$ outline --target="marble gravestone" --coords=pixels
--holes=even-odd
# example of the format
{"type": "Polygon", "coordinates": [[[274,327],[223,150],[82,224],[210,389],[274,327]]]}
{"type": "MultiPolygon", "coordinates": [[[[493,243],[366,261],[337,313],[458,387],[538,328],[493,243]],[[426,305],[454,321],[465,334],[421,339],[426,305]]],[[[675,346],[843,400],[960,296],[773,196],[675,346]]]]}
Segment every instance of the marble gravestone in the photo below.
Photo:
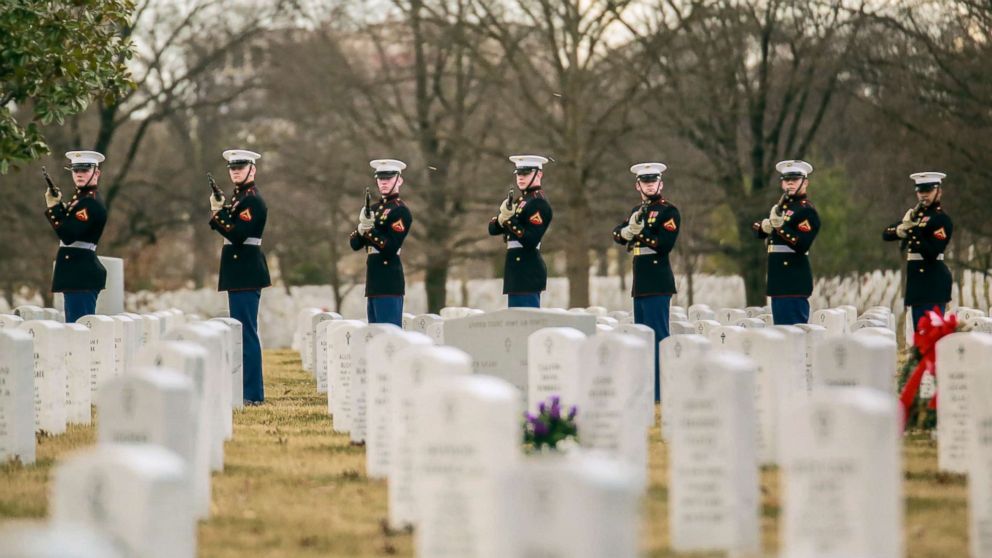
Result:
{"type": "Polygon", "coordinates": [[[415,549],[419,556],[462,558],[467,556],[498,557],[497,548],[503,536],[492,519],[500,495],[499,476],[519,461],[522,433],[520,392],[511,384],[499,378],[464,375],[460,377],[430,379],[416,394],[415,436],[412,446],[415,500],[418,519],[414,536],[415,549]]]}
{"type": "Polygon", "coordinates": [[[10,558],[127,558],[111,536],[99,529],[68,522],[36,521],[12,521],[0,526],[0,556],[10,558]]]}
{"type": "MultiPolygon", "coordinates": [[[[992,335],[973,332],[965,334],[957,333],[952,335],[966,335],[952,340],[952,346],[945,346],[944,364],[945,372],[948,367],[969,376],[967,395],[968,418],[970,422],[967,456],[970,557],[992,556],[992,406],[988,405],[992,398],[992,377],[988,367],[992,359],[992,335]],[[963,354],[957,351],[961,347],[965,348],[963,354]]],[[[942,355],[938,352],[938,366],[942,355]]]]}
{"type": "Polygon", "coordinates": [[[75,323],[64,324],[65,332],[66,362],[66,414],[68,423],[87,425],[91,423],[91,376],[92,372],[91,331],[86,326],[75,323]]]}
{"type": "Polygon", "coordinates": [[[416,476],[414,467],[413,452],[418,443],[417,417],[420,411],[421,399],[417,396],[427,383],[471,374],[471,358],[464,352],[450,347],[424,346],[417,343],[399,350],[394,358],[398,365],[393,371],[391,377],[391,410],[390,415],[391,439],[389,470],[388,511],[388,525],[393,528],[416,525],[419,517],[414,486],[416,476]]]}
{"type": "Polygon", "coordinates": [[[678,393],[673,398],[675,420],[670,425],[668,516],[673,549],[679,552],[702,551],[726,551],[733,555],[756,555],[760,549],[759,510],[760,502],[758,460],[756,445],[757,431],[754,393],[757,368],[752,360],[732,351],[712,351],[698,356],[690,366],[674,375],[671,387],[678,393]]]}
{"type": "Polygon", "coordinates": [[[20,325],[19,329],[29,334],[33,341],[35,425],[37,431],[50,435],[65,433],[67,417],[66,404],[66,387],[65,336],[66,332],[63,324],[49,320],[27,320],[20,325]]]}
{"type": "Polygon", "coordinates": [[[181,374],[189,380],[192,391],[192,399],[189,417],[195,427],[191,435],[191,442],[193,446],[193,462],[189,463],[194,502],[197,518],[209,517],[211,500],[211,457],[218,443],[223,450],[223,438],[217,439],[219,428],[211,422],[212,413],[209,404],[217,399],[214,394],[208,393],[207,389],[217,389],[217,385],[206,380],[206,363],[208,359],[208,351],[202,346],[193,342],[163,340],[146,347],[139,353],[136,363],[140,367],[166,368],[181,374]]]}
{"type": "Polygon", "coordinates": [[[674,419],[676,402],[676,391],[675,376],[692,369],[699,358],[712,348],[712,344],[706,337],[694,334],[674,335],[662,340],[659,346],[659,355],[662,399],[661,404],[660,430],[664,440],[670,440],[671,428],[674,419]]]}
{"type": "Polygon", "coordinates": [[[0,330],[7,329],[14,329],[18,327],[24,320],[19,316],[11,314],[6,314],[0,313],[0,330]]]}
{"type": "MultiPolygon", "coordinates": [[[[212,329],[219,334],[219,347],[220,359],[219,366],[221,382],[221,404],[223,408],[222,414],[225,439],[229,440],[233,438],[233,410],[235,406],[233,402],[233,397],[235,390],[233,386],[232,363],[232,348],[231,329],[224,323],[209,320],[197,323],[199,327],[212,329]]],[[[243,385],[241,389],[236,389],[239,395],[243,395],[243,385]]],[[[243,407],[243,398],[238,407],[243,407]]]]}
{"type": "Polygon", "coordinates": [[[547,310],[514,308],[443,321],[443,342],[447,345],[463,350],[472,357],[473,373],[499,377],[513,384],[525,394],[529,393],[527,352],[529,335],[539,330],[550,327],[571,327],[588,336],[596,333],[596,317],[588,314],[564,313],[547,310]]]}
{"type": "MultiPolygon", "coordinates": [[[[992,373],[989,367],[992,362],[976,360],[982,356],[987,334],[963,332],[956,332],[941,338],[936,345],[936,380],[939,387],[937,417],[938,470],[958,473],[969,473],[969,446],[974,434],[972,429],[974,422],[973,413],[982,412],[969,406],[969,393],[980,376],[992,373]]],[[[985,408],[989,402],[982,402],[978,407],[985,408]]]]}
{"type": "Polygon", "coordinates": [[[333,418],[332,425],[335,432],[346,433],[350,432],[351,412],[351,385],[354,368],[357,363],[358,356],[356,351],[358,338],[369,325],[357,320],[339,320],[340,325],[328,331],[328,363],[327,367],[328,381],[328,409],[333,418]]]}
{"type": "Polygon", "coordinates": [[[134,445],[103,444],[84,449],[61,461],[55,469],[51,501],[51,515],[54,520],[73,522],[107,531],[125,548],[128,555],[146,558],[193,558],[196,554],[196,526],[190,492],[187,485],[187,470],[182,458],[167,449],[153,445],[134,445]]]}
{"type": "Polygon", "coordinates": [[[24,465],[34,464],[36,458],[35,415],[35,397],[34,346],[32,337],[26,332],[19,329],[0,329],[0,464],[15,459],[24,465]]]}
{"type": "Polygon", "coordinates": [[[780,526],[781,556],[899,558],[903,556],[903,517],[901,447],[901,412],[893,396],[867,387],[832,387],[813,393],[809,400],[797,399],[789,403],[781,427],[781,472],[783,512],[780,526]]]}
{"type": "Polygon", "coordinates": [[[391,407],[393,394],[391,390],[393,371],[400,366],[397,357],[403,349],[413,346],[432,346],[431,340],[422,334],[411,331],[374,336],[369,342],[367,348],[367,397],[366,471],[369,478],[386,478],[389,474],[391,457],[392,431],[391,407]]]}
{"type": "Polygon", "coordinates": [[[243,358],[244,354],[243,347],[243,326],[238,320],[227,317],[215,318],[208,321],[215,321],[224,324],[229,328],[230,364],[231,368],[232,406],[235,409],[241,409],[244,405],[244,381],[243,358]]]}
{"type": "Polygon", "coordinates": [[[318,351],[317,328],[319,324],[326,321],[337,320],[341,320],[341,315],[334,312],[320,312],[310,317],[310,333],[306,336],[308,341],[306,346],[300,351],[305,351],[308,364],[307,371],[316,372],[316,360],[318,351]]]}
{"type": "Polygon", "coordinates": [[[528,339],[528,384],[529,390],[526,405],[527,411],[533,411],[540,402],[546,402],[553,396],[559,396],[563,409],[579,402],[580,377],[580,351],[587,338],[582,332],[572,328],[554,327],[535,331],[528,339]]]}
{"type": "Polygon", "coordinates": [[[368,408],[368,349],[370,342],[380,335],[396,335],[402,333],[402,330],[393,324],[371,324],[362,330],[355,340],[355,345],[353,353],[356,357],[352,373],[350,405],[351,416],[349,432],[351,444],[360,444],[366,441],[368,426],[367,416],[368,408]]]}
{"type": "Polygon", "coordinates": [[[96,315],[86,315],[75,322],[88,327],[90,331],[91,379],[90,385],[91,399],[96,396],[100,384],[118,375],[117,361],[118,363],[116,336],[116,328],[115,321],[108,316],[96,315]]]}
{"type": "Polygon", "coordinates": [[[640,492],[636,484],[636,476],[625,463],[581,453],[573,456],[539,456],[533,459],[526,458],[501,476],[497,504],[497,527],[500,533],[498,556],[559,556],[573,558],[635,558],[638,554],[639,521],[638,517],[640,492]]]}
{"type": "Polygon", "coordinates": [[[839,387],[866,386],[888,394],[894,393],[895,389],[897,358],[897,347],[895,342],[884,338],[859,335],[841,335],[827,338],[818,345],[814,351],[813,382],[814,391],[824,386],[839,387]]]}

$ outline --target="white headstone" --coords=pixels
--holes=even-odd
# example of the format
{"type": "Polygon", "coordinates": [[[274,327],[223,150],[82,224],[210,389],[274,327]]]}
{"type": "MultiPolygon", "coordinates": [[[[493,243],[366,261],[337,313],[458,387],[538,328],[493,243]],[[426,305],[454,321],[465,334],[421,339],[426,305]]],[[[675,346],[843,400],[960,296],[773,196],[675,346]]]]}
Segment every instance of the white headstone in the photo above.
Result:
{"type": "Polygon", "coordinates": [[[586,335],[574,328],[554,327],[540,330],[531,334],[528,340],[528,380],[529,390],[526,405],[527,410],[533,410],[539,402],[546,401],[553,396],[558,396],[565,407],[578,403],[580,386],[580,350],[586,339],[586,335]]]}
{"type": "Polygon", "coordinates": [[[722,308],[716,312],[716,319],[723,325],[735,325],[735,323],[748,317],[745,310],[733,308],[722,308]]]}
{"type": "MultiPolygon", "coordinates": [[[[978,377],[992,373],[992,361],[982,361],[987,339],[986,334],[958,332],[943,337],[936,343],[936,378],[939,389],[937,411],[938,470],[967,474],[969,466],[968,444],[972,438],[973,412],[969,405],[969,395],[978,377]]],[[[987,406],[989,402],[982,402],[981,407],[987,406]]]]}
{"type": "Polygon", "coordinates": [[[698,320],[693,323],[695,329],[694,333],[700,335],[707,336],[712,330],[721,326],[720,322],[710,319],[705,319],[703,320],[698,320]]]}
{"type": "Polygon", "coordinates": [[[354,320],[338,320],[342,324],[328,331],[328,410],[333,417],[332,425],[335,432],[346,433],[350,431],[351,411],[351,387],[352,377],[357,358],[356,350],[358,338],[368,326],[365,322],[354,320]]]}
{"type": "Polygon", "coordinates": [[[762,319],[756,318],[745,318],[737,321],[733,325],[747,329],[754,328],[760,328],[767,327],[768,323],[767,325],[762,319]]]}
{"type": "Polygon", "coordinates": [[[227,317],[222,317],[209,320],[225,324],[229,329],[230,358],[232,389],[232,406],[235,410],[243,408],[244,404],[243,337],[243,326],[238,320],[227,317]]]}
{"type": "Polygon", "coordinates": [[[781,473],[783,496],[783,513],[781,527],[782,557],[853,557],[898,558],[903,556],[903,521],[901,449],[901,413],[892,396],[864,387],[849,388],[830,388],[813,394],[809,400],[797,399],[789,403],[782,426],[781,473]]]}
{"type": "Polygon", "coordinates": [[[821,309],[813,312],[810,319],[809,323],[822,326],[826,329],[826,337],[832,337],[847,334],[849,330],[848,314],[845,310],[839,309],[821,309]]]}
{"type": "Polygon", "coordinates": [[[524,393],[528,393],[527,378],[527,340],[532,333],[547,327],[572,327],[587,335],[595,334],[596,318],[590,314],[562,313],[547,310],[513,308],[443,322],[445,344],[461,349],[472,356],[473,371],[478,374],[487,374],[503,378],[519,388],[524,393]]]}
{"type": "Polygon", "coordinates": [[[208,389],[216,389],[217,385],[206,380],[206,364],[209,354],[203,346],[193,342],[162,340],[154,344],[147,346],[139,353],[136,363],[138,367],[160,367],[176,371],[186,377],[190,382],[193,400],[190,419],[195,427],[192,437],[194,461],[189,464],[197,517],[205,518],[210,514],[211,494],[211,455],[217,443],[223,444],[223,439],[216,440],[217,433],[210,419],[212,412],[209,406],[210,402],[216,400],[216,395],[208,393],[208,389]]]}
{"type": "MultiPolygon", "coordinates": [[[[965,347],[965,354],[959,354],[953,346],[950,353],[942,358],[951,359],[951,364],[944,362],[944,366],[951,366],[969,376],[969,388],[967,392],[970,424],[969,433],[970,437],[967,451],[968,479],[969,540],[972,557],[992,556],[992,457],[992,407],[988,403],[992,398],[992,376],[987,368],[992,360],[992,335],[981,333],[969,333],[967,338],[962,338],[956,341],[959,347],[965,347]]],[[[942,392],[940,405],[944,405],[942,392]]],[[[939,351],[937,359],[942,359],[939,351]]]]}
{"type": "Polygon", "coordinates": [[[657,350],[655,346],[655,333],[649,326],[642,324],[625,324],[619,326],[616,331],[622,334],[631,335],[640,339],[650,348],[642,353],[645,360],[640,373],[641,386],[637,389],[641,390],[644,407],[644,418],[646,427],[650,428],[654,422],[655,383],[655,354],[657,350]]]}
{"type": "Polygon", "coordinates": [[[90,384],[91,399],[95,396],[101,383],[114,377],[118,374],[117,365],[117,345],[115,341],[117,326],[114,320],[108,316],[96,315],[89,315],[78,319],[76,323],[90,328],[91,379],[90,384]]]}
{"type": "Polygon", "coordinates": [[[759,523],[759,480],[755,441],[757,434],[755,402],[756,365],[749,359],[734,352],[718,351],[699,357],[694,364],[673,377],[673,387],[678,394],[673,399],[675,419],[670,428],[669,523],[673,549],[679,552],[725,550],[732,555],[757,555],[760,548],[759,523]]]}
{"type": "Polygon", "coordinates": [[[422,333],[426,335],[428,326],[433,323],[438,323],[443,322],[444,319],[439,315],[435,314],[423,314],[415,316],[411,323],[411,330],[415,332],[422,333]]]}
{"type": "Polygon", "coordinates": [[[431,381],[416,393],[416,434],[413,444],[414,485],[418,519],[415,532],[415,549],[419,556],[462,558],[468,556],[495,557],[503,534],[495,528],[492,510],[497,506],[500,476],[518,463],[522,436],[521,415],[522,407],[519,391],[505,380],[487,376],[466,376],[431,381]]]}
{"type": "Polygon", "coordinates": [[[317,331],[317,326],[324,321],[335,320],[340,320],[342,315],[332,312],[321,312],[310,317],[310,331],[307,337],[308,343],[305,349],[308,352],[306,356],[308,364],[307,371],[315,372],[318,347],[316,335],[317,331]]]}
{"type": "Polygon", "coordinates": [[[661,422],[660,426],[663,439],[670,440],[671,428],[674,418],[674,408],[676,407],[675,376],[692,369],[698,359],[710,349],[712,345],[706,337],[693,334],[673,335],[661,341],[659,345],[659,358],[661,382],[661,422]]]}
{"type": "Polygon", "coordinates": [[[64,433],[66,429],[66,367],[65,356],[66,352],[65,339],[66,333],[64,325],[50,320],[30,320],[22,323],[18,328],[28,333],[33,339],[35,409],[35,423],[37,431],[51,435],[64,433]]]}
{"type": "Polygon", "coordinates": [[[393,373],[400,365],[397,358],[402,349],[415,345],[424,346],[431,346],[432,342],[423,334],[410,331],[399,334],[389,333],[373,337],[367,347],[367,424],[366,447],[366,471],[369,478],[385,478],[389,475],[391,456],[391,443],[392,421],[391,414],[393,373]]]}
{"type": "Polygon", "coordinates": [[[0,556],[7,558],[127,558],[109,534],[99,529],[68,522],[10,521],[0,527],[0,556]]]}
{"type": "Polygon", "coordinates": [[[34,463],[36,458],[34,364],[34,346],[32,338],[27,332],[16,329],[0,330],[0,463],[15,459],[26,465],[34,463]]]}
{"type": "Polygon", "coordinates": [[[16,315],[10,314],[4,314],[0,313],[0,330],[5,329],[14,329],[18,327],[24,320],[20,317],[16,315]]]}
{"type": "Polygon", "coordinates": [[[716,314],[708,305],[702,304],[693,304],[688,308],[687,313],[688,321],[695,322],[702,320],[716,320],[716,314]]]}
{"type": "Polygon", "coordinates": [[[393,359],[399,365],[393,370],[391,388],[391,437],[388,503],[388,522],[390,527],[397,528],[417,524],[418,510],[413,487],[415,477],[413,457],[413,448],[418,444],[417,417],[421,400],[416,396],[426,383],[430,381],[471,374],[471,358],[462,351],[449,347],[425,346],[416,344],[400,350],[393,359]]]}
{"type": "Polygon", "coordinates": [[[897,348],[895,342],[884,338],[861,335],[844,335],[836,337],[830,337],[821,342],[814,351],[813,381],[814,391],[824,386],[837,387],[863,386],[872,388],[888,394],[894,393],[897,358],[897,348]]]}
{"type": "Polygon", "coordinates": [[[76,323],[64,324],[65,331],[66,363],[66,407],[67,423],[87,425],[91,423],[91,392],[92,362],[91,341],[92,333],[88,327],[76,323]]]}
{"type": "Polygon", "coordinates": [[[152,558],[193,558],[196,554],[196,524],[186,478],[186,465],[177,454],[158,446],[106,445],[101,444],[81,451],[62,461],[55,469],[51,503],[52,517],[59,521],[70,521],[93,526],[110,533],[124,546],[128,555],[152,558]]]}
{"type": "Polygon", "coordinates": [[[309,349],[313,341],[312,337],[314,332],[313,326],[312,317],[323,312],[318,308],[311,308],[303,308],[297,315],[296,330],[293,341],[293,348],[300,351],[302,368],[307,371],[312,371],[314,365],[310,360],[311,353],[309,349]]]}
{"type": "MultiPolygon", "coordinates": [[[[221,387],[221,403],[225,410],[222,413],[225,439],[229,440],[233,438],[233,415],[232,411],[235,407],[233,401],[235,393],[243,397],[243,386],[234,387],[233,364],[233,346],[232,331],[230,327],[219,321],[208,320],[198,323],[202,327],[210,328],[220,334],[220,365],[221,387]]],[[[243,398],[238,404],[238,408],[243,407],[243,398]]]]}
{"type": "Polygon", "coordinates": [[[811,392],[813,388],[813,371],[815,347],[826,338],[826,329],[822,326],[814,324],[796,324],[796,327],[805,332],[804,357],[804,361],[806,369],[806,383],[807,391],[811,392]]]}
{"type": "Polygon", "coordinates": [[[362,330],[355,341],[355,347],[353,351],[355,358],[351,383],[351,396],[350,400],[351,416],[349,432],[351,443],[356,444],[366,442],[368,427],[368,356],[368,346],[377,337],[381,335],[398,335],[403,331],[393,324],[383,324],[379,323],[370,325],[362,330]]]}
{"type": "Polygon", "coordinates": [[[780,350],[787,343],[785,334],[770,327],[769,328],[744,330],[742,345],[743,353],[754,361],[757,366],[754,397],[757,420],[757,450],[760,464],[773,464],[777,462],[777,430],[780,405],[789,392],[786,388],[794,385],[790,378],[795,375],[805,376],[805,369],[797,370],[792,369],[793,359],[780,359],[780,350]]]}

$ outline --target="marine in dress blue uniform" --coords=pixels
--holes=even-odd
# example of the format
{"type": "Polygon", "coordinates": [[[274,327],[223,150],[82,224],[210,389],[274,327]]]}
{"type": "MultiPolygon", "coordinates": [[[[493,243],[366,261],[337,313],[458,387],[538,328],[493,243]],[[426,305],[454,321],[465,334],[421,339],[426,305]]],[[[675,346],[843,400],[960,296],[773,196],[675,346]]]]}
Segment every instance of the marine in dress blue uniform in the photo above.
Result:
{"type": "Polygon", "coordinates": [[[373,169],[381,199],[370,207],[369,214],[364,208],[360,211],[358,228],[350,234],[349,242],[352,249],[356,251],[364,249],[367,253],[365,294],[367,298],[367,323],[387,323],[402,327],[402,318],[405,289],[404,270],[400,255],[403,243],[411,228],[413,220],[411,211],[400,198],[400,187],[405,183],[401,173],[407,166],[404,162],[393,159],[377,159],[369,163],[373,169]]]}
{"type": "Polygon", "coordinates": [[[46,189],[45,196],[47,208],[45,215],[60,241],[55,263],[51,291],[63,293],[66,323],[74,323],[81,317],[95,313],[98,293],[106,287],[106,270],[97,257],[96,251],[107,220],[106,208],[98,192],[98,183],[101,172],[98,165],[105,160],[104,155],[94,151],[71,151],[66,153],[76,190],[68,203],[63,203],[61,191],[51,192],[46,189]]]}
{"type": "Polygon", "coordinates": [[[491,236],[501,236],[506,244],[503,293],[508,296],[508,307],[540,307],[540,297],[547,285],[547,267],[540,253],[541,241],[551,223],[553,216],[552,208],[542,188],[543,167],[548,161],[546,157],[531,155],[516,155],[508,158],[515,164],[516,185],[521,197],[513,204],[507,199],[500,205],[498,215],[492,218],[488,227],[491,236]]]}
{"type": "Polygon", "coordinates": [[[220,266],[218,290],[227,291],[230,316],[242,323],[243,345],[243,365],[244,403],[249,406],[261,404],[264,400],[264,391],[261,346],[258,331],[258,308],[262,289],[271,285],[270,275],[261,245],[267,218],[267,207],[255,182],[256,162],[261,156],[255,152],[239,149],[233,149],[222,152],[235,188],[229,204],[224,196],[210,198],[212,214],[210,226],[224,238],[220,266]]]}
{"type": "Polygon", "coordinates": [[[663,183],[662,174],[668,167],[662,163],[639,163],[629,169],[636,175],[635,188],[641,195],[641,203],[631,209],[630,216],[613,229],[613,238],[616,243],[624,245],[633,256],[633,278],[632,291],[635,323],[648,325],[655,333],[654,351],[655,355],[654,389],[655,401],[660,401],[660,385],[658,344],[670,335],[669,316],[671,298],[677,292],[669,255],[677,240],[681,225],[680,213],[677,208],[662,197],[663,183]]]}
{"type": "Polygon", "coordinates": [[[808,322],[810,309],[808,298],[812,294],[813,278],[808,254],[820,228],[820,220],[817,212],[806,193],[813,166],[804,161],[789,160],[777,163],[783,195],[780,201],[770,209],[769,217],[753,224],[753,231],[758,238],[764,240],[768,251],[767,294],[771,299],[773,320],[776,325],[790,325],[808,322]]]}
{"type": "Polygon", "coordinates": [[[947,175],[940,172],[922,172],[909,175],[915,185],[918,205],[905,213],[902,220],[887,227],[883,232],[883,241],[898,241],[907,258],[906,275],[905,304],[910,307],[915,330],[926,311],[937,309],[943,314],[951,297],[953,280],[952,275],[944,262],[944,253],[953,233],[952,219],[941,208],[942,181],[947,175]]]}

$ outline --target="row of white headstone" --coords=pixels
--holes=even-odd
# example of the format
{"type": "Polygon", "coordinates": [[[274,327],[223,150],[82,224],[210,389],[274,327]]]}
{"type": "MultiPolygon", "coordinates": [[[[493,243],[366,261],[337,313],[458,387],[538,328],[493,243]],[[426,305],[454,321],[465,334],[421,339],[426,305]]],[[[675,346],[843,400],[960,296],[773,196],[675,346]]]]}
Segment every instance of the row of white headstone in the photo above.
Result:
{"type": "MultiPolygon", "coordinates": [[[[2,455],[28,464],[34,459],[34,420],[29,408],[32,370],[36,386],[65,383],[65,374],[60,375],[60,335],[67,331],[90,331],[89,343],[94,355],[102,353],[101,346],[114,348],[107,358],[80,368],[87,381],[95,383],[95,402],[98,412],[97,445],[67,457],[54,470],[50,522],[40,525],[17,526],[0,533],[0,548],[13,548],[18,556],[49,555],[67,541],[66,532],[87,542],[74,548],[72,556],[105,556],[106,543],[118,550],[121,556],[188,557],[196,556],[196,521],[210,515],[211,472],[223,470],[224,442],[233,436],[232,410],[241,406],[241,323],[227,317],[197,322],[175,311],[153,315],[124,315],[135,323],[156,325],[150,328],[114,329],[114,323],[128,323],[115,316],[86,316],[78,330],[55,322],[34,319],[0,331],[0,352],[0,379],[19,378],[15,389],[4,390],[0,429],[0,448],[17,450],[2,455]],[[128,345],[132,345],[132,357],[124,356],[128,345]]],[[[87,396],[85,416],[88,423],[90,402],[87,396]]]]}

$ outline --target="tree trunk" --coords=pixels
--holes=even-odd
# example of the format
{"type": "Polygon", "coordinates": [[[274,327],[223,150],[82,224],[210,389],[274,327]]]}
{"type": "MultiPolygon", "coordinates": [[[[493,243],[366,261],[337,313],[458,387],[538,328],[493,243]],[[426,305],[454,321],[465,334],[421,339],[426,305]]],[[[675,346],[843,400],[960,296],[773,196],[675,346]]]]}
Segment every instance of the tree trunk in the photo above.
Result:
{"type": "Polygon", "coordinates": [[[448,276],[448,260],[431,258],[427,262],[425,270],[425,287],[427,298],[427,311],[430,313],[438,313],[446,304],[446,284],[448,276]]]}

